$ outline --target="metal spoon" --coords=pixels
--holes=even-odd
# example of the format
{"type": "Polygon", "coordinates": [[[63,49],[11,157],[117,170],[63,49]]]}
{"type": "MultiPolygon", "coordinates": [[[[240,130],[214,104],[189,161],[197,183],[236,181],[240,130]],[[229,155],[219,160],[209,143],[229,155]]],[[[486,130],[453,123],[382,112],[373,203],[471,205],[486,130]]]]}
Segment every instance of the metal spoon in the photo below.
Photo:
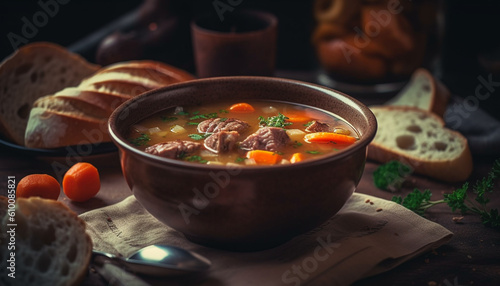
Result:
{"type": "Polygon", "coordinates": [[[128,270],[132,272],[153,276],[177,276],[195,272],[199,272],[207,270],[211,266],[211,262],[206,258],[196,253],[177,247],[165,245],[153,245],[140,249],[127,258],[123,258],[112,254],[93,250],[93,257],[98,256],[104,256],[114,261],[123,266],[128,270]]]}

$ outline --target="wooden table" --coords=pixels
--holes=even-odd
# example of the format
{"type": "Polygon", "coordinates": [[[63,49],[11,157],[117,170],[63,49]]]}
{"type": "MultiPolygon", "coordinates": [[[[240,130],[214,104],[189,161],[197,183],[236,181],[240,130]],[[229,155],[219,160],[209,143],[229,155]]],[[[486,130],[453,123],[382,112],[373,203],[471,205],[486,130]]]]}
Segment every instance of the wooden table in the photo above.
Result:
{"type": "MultiPolygon", "coordinates": [[[[411,260],[388,272],[359,281],[354,285],[492,285],[500,280],[500,231],[482,226],[477,216],[473,215],[466,215],[461,223],[454,223],[452,218],[460,215],[452,212],[447,206],[443,204],[431,208],[426,216],[430,220],[442,225],[454,233],[452,240],[447,244],[433,251],[411,260]]],[[[70,201],[61,193],[59,200],[67,205],[77,213],[81,213],[118,202],[131,194],[122,176],[117,153],[107,154],[84,159],[97,166],[100,171],[102,180],[102,187],[100,193],[96,197],[85,203],[74,203],[70,201]]],[[[34,158],[13,151],[4,147],[0,147],[0,194],[5,196],[7,185],[7,176],[15,176],[18,181],[27,174],[38,173],[46,173],[57,176],[52,166],[60,166],[73,161],[75,157],[61,158],[34,158]]],[[[450,192],[461,185],[446,184],[418,176],[412,176],[409,180],[411,186],[407,187],[397,195],[409,193],[415,187],[422,189],[430,189],[433,194],[433,199],[441,199],[444,193],[450,192]]],[[[367,162],[365,170],[357,191],[386,199],[390,199],[395,194],[379,190],[373,185],[372,174],[379,164],[367,162]]],[[[475,161],[474,171],[469,181],[473,182],[487,173],[492,165],[492,160],[482,158],[475,161]]],[[[91,271],[82,285],[106,285],[96,273],[91,271]]],[[[498,182],[489,205],[500,208],[500,188],[498,182]]]]}

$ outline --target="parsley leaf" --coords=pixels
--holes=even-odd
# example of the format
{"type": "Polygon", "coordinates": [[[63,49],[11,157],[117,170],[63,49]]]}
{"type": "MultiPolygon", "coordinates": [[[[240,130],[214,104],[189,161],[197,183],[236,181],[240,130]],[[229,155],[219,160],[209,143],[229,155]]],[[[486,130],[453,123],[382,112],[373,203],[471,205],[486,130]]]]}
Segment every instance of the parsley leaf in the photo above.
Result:
{"type": "Polygon", "coordinates": [[[217,112],[205,114],[198,114],[199,112],[195,113],[192,114],[197,114],[189,118],[189,120],[204,119],[217,118],[218,116],[217,112]]]}
{"type": "Polygon", "coordinates": [[[290,119],[279,112],[277,116],[269,117],[266,119],[262,116],[258,117],[260,126],[279,127],[283,128],[285,127],[294,124],[291,122],[286,122],[287,119],[290,119]]]}
{"type": "Polygon", "coordinates": [[[391,161],[385,164],[384,164],[379,167],[374,171],[373,176],[374,183],[376,187],[383,190],[396,191],[400,190],[407,176],[412,173],[412,169],[408,166],[398,161],[391,161]]]}
{"type": "Polygon", "coordinates": [[[174,121],[178,119],[177,117],[173,117],[161,116],[161,119],[163,122],[174,121]]]}
{"type": "Polygon", "coordinates": [[[236,163],[240,163],[245,161],[247,158],[241,157],[237,157],[235,160],[236,163]]]}
{"type": "Polygon", "coordinates": [[[204,164],[208,162],[208,161],[203,159],[202,157],[197,155],[193,155],[193,156],[186,157],[185,160],[192,162],[198,162],[204,164]]]}
{"type": "Polygon", "coordinates": [[[147,144],[151,139],[149,135],[144,133],[140,133],[142,134],[138,137],[129,139],[129,142],[134,145],[138,147],[147,145],[147,144]]]}
{"type": "Polygon", "coordinates": [[[450,207],[453,212],[459,209],[462,214],[471,213],[479,215],[481,220],[484,225],[494,227],[500,227],[500,215],[498,209],[488,209],[486,205],[490,201],[485,194],[492,192],[494,187],[494,181],[500,177],[500,158],[494,162],[492,169],[486,177],[476,182],[472,189],[472,193],[476,195],[474,200],[469,199],[468,195],[469,187],[469,182],[464,183],[461,187],[449,194],[444,194],[444,200],[430,201],[431,194],[429,190],[422,192],[416,189],[405,197],[400,197],[394,196],[392,200],[421,215],[425,213],[426,209],[436,204],[445,203],[450,207]]]}
{"type": "Polygon", "coordinates": [[[303,125],[304,127],[308,127],[313,124],[313,121],[310,121],[304,124],[303,125]]]}
{"type": "Polygon", "coordinates": [[[187,122],[186,125],[197,125],[200,123],[196,122],[187,122]]]}
{"type": "Polygon", "coordinates": [[[319,151],[315,150],[310,150],[306,151],[306,153],[315,155],[319,154],[323,154],[319,151]]]}
{"type": "Polygon", "coordinates": [[[297,148],[303,145],[303,143],[296,141],[295,141],[292,146],[294,147],[292,148],[297,148]]]}
{"type": "Polygon", "coordinates": [[[206,133],[204,134],[190,134],[188,135],[191,139],[196,140],[202,140],[210,136],[212,134],[210,133],[206,133]]]}

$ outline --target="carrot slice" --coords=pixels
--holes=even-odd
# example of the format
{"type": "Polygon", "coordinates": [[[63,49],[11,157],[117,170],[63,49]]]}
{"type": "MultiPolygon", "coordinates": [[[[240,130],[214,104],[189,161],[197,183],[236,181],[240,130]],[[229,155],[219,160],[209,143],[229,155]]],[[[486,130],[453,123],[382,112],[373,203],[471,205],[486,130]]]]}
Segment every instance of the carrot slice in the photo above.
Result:
{"type": "Polygon", "coordinates": [[[232,112],[239,113],[251,113],[255,111],[254,107],[251,105],[247,103],[236,103],[238,104],[234,104],[228,109],[232,112]]]}
{"type": "Polygon", "coordinates": [[[294,153],[291,158],[290,161],[292,163],[296,163],[304,160],[305,159],[305,155],[302,153],[294,153]]]}
{"type": "Polygon", "coordinates": [[[58,181],[53,177],[49,175],[45,174],[32,174],[25,177],[20,180],[17,187],[16,192],[17,197],[21,197],[26,198],[36,196],[47,199],[57,200],[59,196],[60,192],[60,185],[58,181]]]}
{"type": "Polygon", "coordinates": [[[246,157],[250,159],[254,159],[257,164],[270,165],[276,164],[277,163],[281,161],[282,157],[282,156],[274,152],[262,150],[253,150],[247,152],[246,157]]]}
{"type": "Polygon", "coordinates": [[[312,133],[304,135],[304,139],[309,142],[324,143],[329,143],[331,142],[341,144],[350,144],[354,143],[357,139],[354,137],[346,135],[329,132],[315,132],[317,133],[312,133]]]}
{"type": "Polygon", "coordinates": [[[292,114],[286,114],[284,115],[288,118],[287,120],[288,122],[297,123],[308,122],[312,120],[312,118],[311,117],[306,115],[307,114],[294,113],[290,113],[292,114]]]}
{"type": "Polygon", "coordinates": [[[93,197],[99,192],[100,188],[100,180],[98,170],[92,165],[89,163],[81,162],[74,165],[68,170],[64,176],[63,181],[63,190],[67,197],[72,200],[78,202],[83,202],[88,200],[93,197]]]}

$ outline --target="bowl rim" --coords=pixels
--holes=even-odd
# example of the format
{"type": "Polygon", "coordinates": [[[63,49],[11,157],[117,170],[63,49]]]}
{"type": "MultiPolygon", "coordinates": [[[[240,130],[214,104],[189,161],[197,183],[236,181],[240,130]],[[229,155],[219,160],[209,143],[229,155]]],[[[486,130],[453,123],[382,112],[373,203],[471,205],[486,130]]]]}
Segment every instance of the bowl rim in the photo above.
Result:
{"type": "Polygon", "coordinates": [[[222,76],[190,80],[179,83],[175,83],[167,86],[148,91],[128,100],[116,108],[110,116],[108,120],[108,130],[112,140],[121,153],[125,150],[141,157],[145,157],[153,163],[163,164],[167,164],[192,170],[227,170],[231,168],[238,168],[246,172],[266,170],[278,170],[296,168],[302,168],[312,165],[320,165],[333,160],[338,160],[351,155],[363,148],[367,148],[368,144],[373,140],[377,131],[377,121],[375,116],[369,108],[358,100],[344,93],[327,87],[312,83],[296,80],[276,77],[254,76],[222,76]],[[356,106],[359,113],[366,117],[368,124],[368,132],[362,135],[358,142],[337,153],[328,154],[312,160],[307,160],[294,164],[263,165],[247,166],[236,166],[199,164],[173,159],[166,158],[147,153],[133,146],[119,133],[116,125],[117,119],[121,113],[130,106],[141,100],[155,94],[160,93],[168,92],[172,90],[180,89],[194,85],[213,82],[230,81],[240,81],[242,80],[260,82],[264,81],[269,82],[277,82],[303,86],[309,88],[315,89],[321,92],[339,95],[350,101],[350,105],[356,106]]]}

